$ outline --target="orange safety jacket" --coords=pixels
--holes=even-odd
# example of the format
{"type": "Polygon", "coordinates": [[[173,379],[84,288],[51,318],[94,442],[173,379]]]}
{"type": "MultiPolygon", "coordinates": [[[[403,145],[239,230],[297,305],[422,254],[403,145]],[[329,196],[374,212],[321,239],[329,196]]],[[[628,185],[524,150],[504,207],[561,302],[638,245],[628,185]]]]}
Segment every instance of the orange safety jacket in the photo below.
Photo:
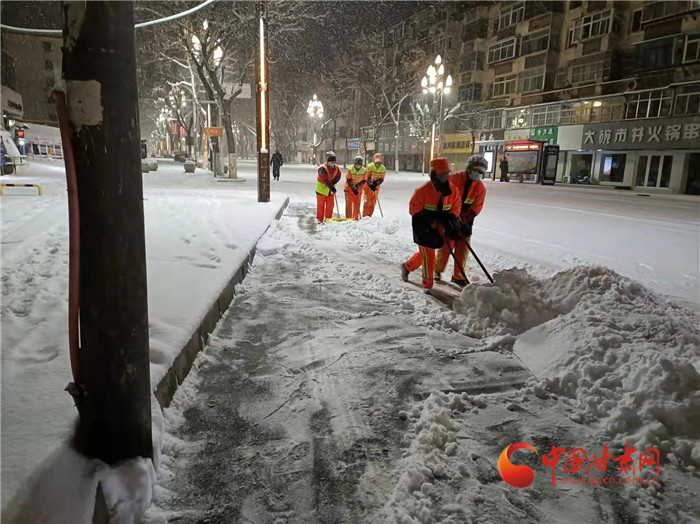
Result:
{"type": "Polygon", "coordinates": [[[461,218],[462,222],[467,223],[473,222],[474,218],[479,215],[483,208],[486,194],[486,188],[482,180],[471,181],[466,171],[463,171],[449,176],[450,183],[456,186],[460,193],[462,202],[461,213],[461,218]]]}
{"type": "Polygon", "coordinates": [[[347,173],[346,182],[344,190],[346,192],[351,192],[353,187],[359,191],[367,182],[367,171],[365,167],[361,167],[358,171],[353,164],[348,168],[347,173]]]}
{"type": "Polygon", "coordinates": [[[418,245],[431,248],[440,248],[445,242],[436,225],[444,220],[449,213],[459,218],[462,204],[460,191],[453,183],[449,184],[451,194],[444,196],[436,189],[431,180],[415,190],[409,204],[409,212],[413,218],[412,223],[414,240],[418,245]]]}
{"type": "Polygon", "coordinates": [[[341,172],[337,165],[332,168],[326,164],[322,164],[318,170],[316,189],[316,193],[326,196],[330,195],[330,188],[334,186],[341,178],[341,172]]]}

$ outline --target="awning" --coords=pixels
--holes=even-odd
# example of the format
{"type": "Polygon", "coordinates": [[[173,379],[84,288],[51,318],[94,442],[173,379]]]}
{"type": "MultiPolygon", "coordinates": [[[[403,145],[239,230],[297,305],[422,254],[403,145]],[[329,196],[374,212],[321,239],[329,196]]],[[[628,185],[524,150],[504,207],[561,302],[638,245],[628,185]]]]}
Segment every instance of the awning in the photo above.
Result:
{"type": "Polygon", "coordinates": [[[503,139],[499,140],[477,140],[474,145],[481,146],[503,145],[508,142],[507,140],[503,139]]]}

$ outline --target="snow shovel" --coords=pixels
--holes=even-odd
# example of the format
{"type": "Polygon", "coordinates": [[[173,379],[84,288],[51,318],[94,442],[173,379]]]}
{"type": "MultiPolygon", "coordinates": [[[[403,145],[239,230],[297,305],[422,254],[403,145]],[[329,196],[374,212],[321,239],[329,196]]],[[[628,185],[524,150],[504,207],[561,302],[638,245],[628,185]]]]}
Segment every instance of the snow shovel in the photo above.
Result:
{"type": "Polygon", "coordinates": [[[494,281],[493,279],[479,258],[474,251],[469,242],[466,242],[469,250],[474,257],[489,280],[492,284],[494,281]]]}
{"type": "Polygon", "coordinates": [[[377,204],[379,208],[380,212],[382,218],[385,218],[384,217],[381,205],[377,194],[377,204]]]}
{"type": "Polygon", "coordinates": [[[337,217],[333,218],[326,219],[326,222],[331,221],[340,221],[355,220],[352,218],[341,218],[339,214],[338,203],[337,194],[334,194],[336,211],[337,217]]]}
{"type": "Polygon", "coordinates": [[[445,245],[448,249],[453,259],[455,266],[459,268],[461,274],[464,280],[469,284],[470,282],[464,270],[457,260],[453,250],[445,240],[445,245]]]}

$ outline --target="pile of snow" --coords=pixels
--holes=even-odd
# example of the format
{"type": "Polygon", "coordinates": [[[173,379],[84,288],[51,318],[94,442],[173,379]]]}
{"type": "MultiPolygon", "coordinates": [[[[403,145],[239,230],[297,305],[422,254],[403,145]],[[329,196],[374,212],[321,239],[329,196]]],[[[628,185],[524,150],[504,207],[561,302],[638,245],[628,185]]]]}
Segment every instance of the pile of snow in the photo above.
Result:
{"type": "Polygon", "coordinates": [[[433,511],[435,486],[436,482],[468,476],[466,466],[454,459],[458,446],[459,421],[455,420],[455,416],[468,410],[485,407],[485,402],[480,397],[471,397],[465,393],[458,394],[450,393],[434,392],[420,405],[415,405],[409,414],[401,414],[410,418],[412,426],[409,430],[411,441],[409,446],[397,468],[401,473],[396,486],[389,500],[383,508],[384,518],[400,524],[418,523],[430,523],[434,521],[433,511]]]}
{"type": "Polygon", "coordinates": [[[511,347],[540,381],[529,390],[539,396],[553,394],[573,398],[576,410],[571,419],[577,422],[599,422],[616,444],[622,445],[629,439],[631,445],[643,450],[654,446],[669,460],[697,466],[700,462],[700,333],[697,316],[683,308],[663,300],[639,284],[601,267],[577,267],[543,280],[536,280],[522,270],[514,269],[495,274],[495,283],[481,286],[469,286],[455,305],[455,310],[466,315],[467,332],[486,338],[484,345],[511,347]]]}

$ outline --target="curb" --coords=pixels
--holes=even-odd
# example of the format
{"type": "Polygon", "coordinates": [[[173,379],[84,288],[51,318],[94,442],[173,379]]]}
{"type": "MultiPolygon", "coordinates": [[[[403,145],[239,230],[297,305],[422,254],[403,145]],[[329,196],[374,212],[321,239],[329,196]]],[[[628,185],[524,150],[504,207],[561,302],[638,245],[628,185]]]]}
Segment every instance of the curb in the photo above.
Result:
{"type": "MultiPolygon", "coordinates": [[[[249,270],[249,266],[253,261],[257,247],[256,243],[211,306],[198,327],[192,334],[189,340],[180,351],[167,373],[159,383],[154,393],[162,409],[167,408],[170,404],[177,388],[185,380],[198,353],[204,349],[208,343],[209,337],[222,317],[228,309],[235,295],[235,286],[243,281],[249,270]]],[[[290,203],[288,196],[275,216],[275,220],[279,220],[290,203]]],[[[269,225],[263,233],[260,238],[268,231],[269,225]]]]}

